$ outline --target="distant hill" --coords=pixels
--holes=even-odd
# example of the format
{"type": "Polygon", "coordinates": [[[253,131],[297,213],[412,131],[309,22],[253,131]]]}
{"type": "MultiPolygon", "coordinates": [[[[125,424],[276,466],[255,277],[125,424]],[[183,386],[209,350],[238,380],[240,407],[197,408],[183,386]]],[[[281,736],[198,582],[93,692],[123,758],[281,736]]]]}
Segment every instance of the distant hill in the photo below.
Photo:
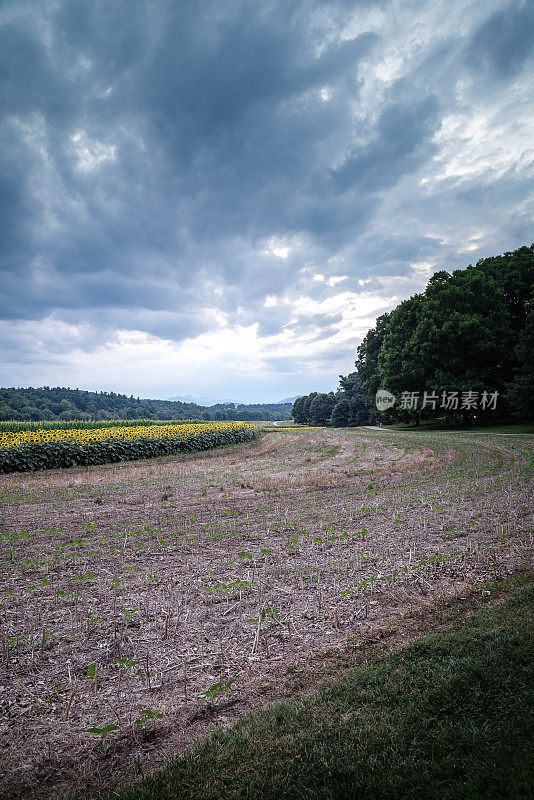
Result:
{"type": "Polygon", "coordinates": [[[0,388],[0,420],[31,421],[62,420],[111,420],[115,419],[134,420],[171,420],[192,419],[205,420],[278,421],[291,419],[291,404],[241,404],[236,408],[233,402],[217,403],[208,407],[190,401],[142,399],[111,392],[92,392],[61,387],[23,388],[0,388]]]}
{"type": "Polygon", "coordinates": [[[215,398],[207,396],[194,397],[194,396],[187,395],[185,396],[179,396],[168,398],[169,401],[174,402],[178,402],[193,403],[205,407],[209,407],[222,404],[228,404],[243,405],[242,401],[240,401],[233,399],[225,399],[219,400],[215,398]]]}
{"type": "MultiPolygon", "coordinates": [[[[177,396],[168,398],[169,401],[174,402],[194,403],[204,407],[211,407],[217,405],[222,405],[231,403],[237,406],[246,405],[252,405],[244,403],[242,400],[231,399],[233,398],[219,399],[208,396],[196,396],[186,395],[184,396],[177,396]]],[[[287,398],[271,403],[265,403],[259,405],[284,405],[288,404],[292,405],[299,395],[293,397],[287,398]]]]}

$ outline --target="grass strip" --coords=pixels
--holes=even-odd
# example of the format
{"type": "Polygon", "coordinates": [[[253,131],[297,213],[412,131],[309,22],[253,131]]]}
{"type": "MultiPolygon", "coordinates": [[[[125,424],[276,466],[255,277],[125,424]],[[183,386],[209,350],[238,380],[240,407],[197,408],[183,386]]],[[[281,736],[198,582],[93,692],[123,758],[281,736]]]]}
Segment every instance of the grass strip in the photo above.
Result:
{"type": "Polygon", "coordinates": [[[441,422],[433,420],[424,421],[418,426],[401,423],[385,424],[383,429],[394,431],[407,431],[411,433],[421,433],[438,431],[452,433],[456,433],[473,432],[477,433],[498,434],[506,433],[513,434],[534,434],[534,420],[517,422],[456,426],[446,426],[441,422]]]}
{"type": "Polygon", "coordinates": [[[414,644],[395,653],[347,670],[341,677],[305,699],[278,703],[244,718],[230,731],[218,730],[171,763],[167,769],[135,787],[105,795],[122,800],[253,800],[323,800],[425,798],[440,800],[508,798],[518,800],[534,797],[532,732],[533,728],[533,618],[534,587],[530,579],[514,598],[478,611],[445,631],[422,637],[414,644]]]}

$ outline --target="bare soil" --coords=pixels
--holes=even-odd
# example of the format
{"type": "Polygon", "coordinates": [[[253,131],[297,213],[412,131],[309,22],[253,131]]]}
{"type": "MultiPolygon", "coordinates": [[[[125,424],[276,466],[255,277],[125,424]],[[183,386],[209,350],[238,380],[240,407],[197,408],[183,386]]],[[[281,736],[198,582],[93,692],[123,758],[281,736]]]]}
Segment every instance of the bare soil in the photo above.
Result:
{"type": "Polygon", "coordinates": [[[532,569],[534,438],[451,434],[382,433],[369,430],[304,430],[266,432],[259,441],[206,453],[140,462],[0,477],[1,608],[0,613],[0,795],[12,798],[58,796],[72,790],[90,792],[134,780],[184,748],[199,735],[273,699],[312,689],[323,675],[371,640],[391,636],[399,646],[412,636],[411,619],[429,608],[470,595],[486,582],[532,569]],[[106,740],[86,729],[116,725],[106,740]]]}

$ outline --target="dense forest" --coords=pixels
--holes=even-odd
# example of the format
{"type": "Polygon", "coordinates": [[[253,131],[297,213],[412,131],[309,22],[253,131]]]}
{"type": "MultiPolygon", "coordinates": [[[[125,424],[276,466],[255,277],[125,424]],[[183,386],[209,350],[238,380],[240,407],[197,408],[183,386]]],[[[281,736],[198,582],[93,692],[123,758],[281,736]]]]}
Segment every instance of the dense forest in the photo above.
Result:
{"type": "Polygon", "coordinates": [[[0,420],[28,421],[69,420],[171,420],[196,419],[207,421],[235,420],[240,421],[274,421],[291,419],[291,404],[266,404],[236,405],[231,403],[214,405],[208,408],[192,403],[134,398],[112,392],[92,392],[75,389],[55,387],[29,388],[0,388],[0,420]]]}
{"type": "Polygon", "coordinates": [[[381,315],[357,349],[356,371],[340,379],[340,388],[336,393],[311,395],[296,399],[291,413],[295,421],[310,425],[327,423],[340,426],[366,424],[377,419],[388,421],[399,420],[416,424],[423,418],[439,417],[449,424],[459,424],[482,419],[513,417],[526,419],[534,417],[534,244],[499,256],[484,259],[463,269],[435,272],[424,292],[403,301],[392,312],[381,315]],[[377,412],[376,392],[384,389],[385,402],[377,412]]]}

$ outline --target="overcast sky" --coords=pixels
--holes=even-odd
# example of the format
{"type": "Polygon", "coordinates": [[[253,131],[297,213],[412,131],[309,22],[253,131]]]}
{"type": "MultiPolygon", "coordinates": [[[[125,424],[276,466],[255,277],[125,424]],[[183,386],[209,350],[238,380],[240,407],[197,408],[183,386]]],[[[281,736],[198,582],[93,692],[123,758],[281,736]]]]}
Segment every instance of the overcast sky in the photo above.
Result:
{"type": "Polygon", "coordinates": [[[301,1],[235,0],[16,0],[0,6],[1,359],[1,386],[60,385],[162,398],[187,394],[256,402],[336,388],[338,375],[353,370],[356,346],[379,315],[422,288],[434,270],[456,268],[532,242],[534,2],[490,0],[301,1]]]}

